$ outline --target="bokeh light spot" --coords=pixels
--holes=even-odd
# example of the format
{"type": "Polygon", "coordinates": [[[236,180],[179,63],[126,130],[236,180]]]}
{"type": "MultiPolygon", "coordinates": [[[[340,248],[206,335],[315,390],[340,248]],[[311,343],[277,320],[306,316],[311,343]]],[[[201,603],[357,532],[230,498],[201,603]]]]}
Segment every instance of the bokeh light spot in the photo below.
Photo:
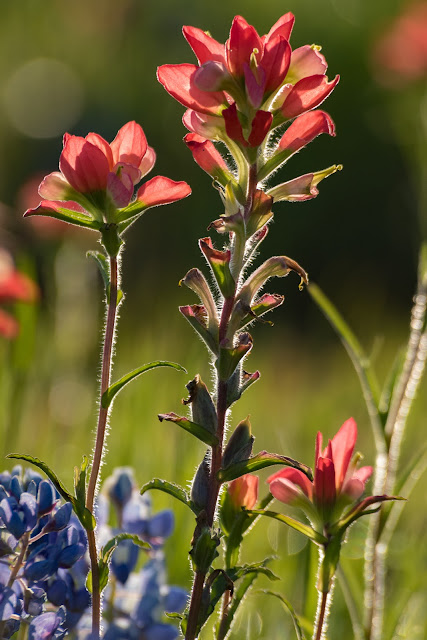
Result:
{"type": "Polygon", "coordinates": [[[83,105],[83,89],[81,81],[74,71],[67,65],[55,59],[39,58],[26,63],[15,71],[6,84],[4,92],[5,109],[11,122],[19,132],[33,138],[50,138],[60,135],[66,130],[72,127],[81,114],[83,105]]]}

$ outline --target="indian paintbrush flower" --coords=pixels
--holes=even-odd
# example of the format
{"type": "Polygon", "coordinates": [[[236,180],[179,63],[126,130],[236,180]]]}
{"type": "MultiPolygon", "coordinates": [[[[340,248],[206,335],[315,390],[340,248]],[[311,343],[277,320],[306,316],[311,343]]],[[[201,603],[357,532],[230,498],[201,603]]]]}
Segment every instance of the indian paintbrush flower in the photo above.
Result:
{"type": "Polygon", "coordinates": [[[41,215],[48,216],[95,230],[102,230],[106,225],[117,224],[121,233],[138,216],[148,208],[177,201],[189,195],[191,191],[186,182],[177,182],[162,176],[156,176],[141,186],[134,197],[134,188],[153,167],[156,159],[154,150],[148,146],[145,135],[140,125],[133,121],[122,127],[111,144],[95,133],[89,133],[85,138],[65,133],[63,140],[63,148],[59,163],[60,172],[54,172],[45,177],[39,187],[39,194],[43,199],[37,207],[27,210],[24,216],[41,215]]]}
{"type": "Polygon", "coordinates": [[[321,433],[317,433],[316,444],[314,481],[310,481],[307,476],[297,469],[286,468],[274,474],[268,478],[271,493],[277,499],[285,503],[301,507],[305,511],[310,519],[315,513],[316,519],[316,525],[321,533],[339,519],[345,508],[359,500],[364,492],[366,482],[372,474],[374,468],[367,466],[356,469],[358,456],[352,461],[357,435],[357,427],[354,419],[350,418],[342,426],[332,440],[329,440],[327,447],[323,449],[323,437],[321,433]]]}

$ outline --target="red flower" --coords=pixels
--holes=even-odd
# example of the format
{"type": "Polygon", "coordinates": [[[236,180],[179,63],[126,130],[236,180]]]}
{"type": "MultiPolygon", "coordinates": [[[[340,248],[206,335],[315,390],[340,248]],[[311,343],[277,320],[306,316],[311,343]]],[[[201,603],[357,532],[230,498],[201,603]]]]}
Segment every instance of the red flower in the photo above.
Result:
{"type": "Polygon", "coordinates": [[[60,172],[54,172],[45,177],[39,187],[39,194],[45,199],[35,208],[27,210],[24,215],[45,215],[94,229],[100,229],[104,223],[116,223],[127,222],[149,207],[170,203],[188,196],[191,191],[186,182],[178,182],[159,176],[152,179],[141,187],[136,196],[136,200],[132,201],[136,184],[153,168],[156,157],[154,150],[148,146],[144,132],[136,122],[129,122],[121,128],[111,144],[107,143],[99,134],[89,133],[85,138],[68,134],[64,135],[62,151],[59,162],[60,172]]]}
{"type": "MultiPolygon", "coordinates": [[[[377,63],[391,75],[386,79],[392,87],[401,88],[401,79],[410,81],[427,76],[427,4],[423,2],[415,2],[405,7],[402,13],[382,36],[375,47],[374,54],[377,63]],[[396,83],[396,73],[400,80],[396,83]]],[[[383,80],[384,73],[379,77],[383,80]]]]}
{"type": "MultiPolygon", "coordinates": [[[[262,36],[240,16],[234,17],[228,41],[222,45],[201,29],[188,26],[183,27],[184,35],[196,55],[199,64],[162,65],[158,70],[158,79],[172,96],[185,106],[201,115],[219,118],[217,124],[228,137],[244,146],[259,146],[271,128],[274,114],[281,114],[274,126],[303,113],[319,105],[331,92],[338,81],[338,76],[329,84],[325,75],[326,61],[316,48],[305,46],[292,52],[289,40],[295,17],[289,12],[276,22],[267,35],[262,36]]],[[[187,113],[185,124],[194,132],[207,137],[218,138],[218,130],[211,128],[211,136],[201,130],[196,119],[187,113]]]]}
{"type": "Polygon", "coordinates": [[[258,490],[259,478],[256,476],[249,473],[234,480],[228,484],[228,492],[233,506],[237,509],[244,508],[249,510],[253,508],[257,502],[258,498],[258,490]]]}
{"type": "Polygon", "coordinates": [[[300,471],[290,468],[285,468],[269,477],[270,490],[274,497],[287,504],[294,504],[306,509],[311,515],[316,512],[322,522],[326,523],[340,515],[343,507],[353,502],[358,501],[364,492],[365,484],[372,474],[373,470],[369,465],[356,470],[356,463],[351,462],[357,437],[357,427],[355,421],[351,418],[345,422],[337,433],[324,450],[322,443],[323,438],[321,432],[317,434],[316,444],[314,482],[312,482],[300,471]]]}
{"type": "MultiPolygon", "coordinates": [[[[8,253],[4,250],[0,250],[0,303],[6,303],[18,301],[32,302],[37,298],[38,290],[34,282],[25,275],[16,270],[8,253]]],[[[14,338],[18,332],[18,324],[14,318],[0,308],[0,334],[7,338],[14,338]]]]}

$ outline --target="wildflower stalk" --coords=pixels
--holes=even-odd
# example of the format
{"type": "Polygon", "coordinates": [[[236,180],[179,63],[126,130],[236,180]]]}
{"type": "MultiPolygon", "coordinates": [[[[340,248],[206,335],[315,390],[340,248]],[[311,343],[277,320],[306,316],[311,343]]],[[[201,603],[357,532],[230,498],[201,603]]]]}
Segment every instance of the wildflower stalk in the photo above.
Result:
{"type": "MultiPolygon", "coordinates": [[[[110,384],[112,356],[117,310],[118,270],[118,261],[116,256],[110,256],[110,285],[107,294],[107,315],[102,358],[102,364],[99,411],[95,447],[93,457],[86,498],[86,507],[93,513],[94,501],[104,449],[107,422],[109,409],[102,407],[101,398],[107,390],[110,384]]],[[[99,638],[101,615],[101,601],[97,550],[95,530],[87,532],[92,578],[92,632],[94,639],[99,638]]]]}
{"type": "MultiPolygon", "coordinates": [[[[218,440],[218,444],[212,448],[211,464],[209,482],[209,492],[206,510],[207,526],[213,527],[221,483],[218,480],[217,475],[222,463],[223,445],[227,411],[228,380],[220,380],[217,374],[217,395],[216,406],[218,423],[216,433],[218,440]]],[[[185,640],[194,640],[197,636],[198,621],[206,575],[204,572],[196,571],[192,591],[185,640]]],[[[224,299],[221,314],[219,326],[219,345],[226,338],[232,311],[235,304],[237,285],[233,294],[224,299]]],[[[257,184],[257,176],[256,165],[250,165],[248,175],[247,193],[244,211],[244,216],[246,220],[252,210],[257,184]]],[[[237,270],[234,274],[234,279],[237,284],[240,279],[246,245],[242,248],[239,243],[234,243],[231,247],[231,263],[237,264],[237,270]]],[[[229,337],[231,345],[234,340],[234,335],[229,337]]],[[[197,535],[197,528],[194,534],[197,535]]]]}

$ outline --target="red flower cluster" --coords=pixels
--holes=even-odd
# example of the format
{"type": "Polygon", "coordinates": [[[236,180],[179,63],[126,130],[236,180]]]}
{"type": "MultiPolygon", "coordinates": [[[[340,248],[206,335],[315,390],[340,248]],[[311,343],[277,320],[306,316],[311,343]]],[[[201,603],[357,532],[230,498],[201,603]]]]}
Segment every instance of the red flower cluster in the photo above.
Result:
{"type": "MultiPolygon", "coordinates": [[[[189,109],[184,116],[184,123],[189,130],[211,140],[221,138],[223,133],[243,147],[259,147],[272,127],[302,114],[318,106],[332,92],[339,79],[338,75],[329,83],[325,74],[327,67],[325,59],[315,47],[303,46],[292,51],[289,41],[295,17],[289,12],[281,17],[266,35],[262,36],[240,16],[234,17],[228,41],[222,45],[201,29],[187,26],[183,28],[184,35],[196,55],[199,64],[162,65],[158,70],[158,79],[172,96],[189,109]]],[[[321,125],[316,136],[325,129],[321,125]]]]}
{"type": "Polygon", "coordinates": [[[285,503],[307,508],[308,513],[312,513],[309,503],[313,505],[322,523],[329,523],[339,516],[343,508],[358,500],[364,492],[365,484],[372,474],[373,468],[369,466],[356,469],[357,461],[351,462],[357,438],[357,427],[354,419],[350,418],[342,426],[333,439],[329,441],[326,448],[322,449],[322,434],[318,432],[316,442],[314,483],[298,470],[288,467],[274,474],[268,478],[272,495],[279,500],[285,503]]]}
{"type": "Polygon", "coordinates": [[[191,190],[187,183],[174,181],[162,176],[156,176],[140,187],[133,202],[134,187],[153,168],[156,157],[154,150],[148,146],[144,132],[136,122],[129,122],[121,128],[111,145],[96,133],[89,133],[85,138],[68,134],[64,135],[62,151],[59,164],[60,171],[49,174],[40,184],[39,193],[45,199],[35,208],[27,210],[25,215],[46,215],[98,230],[105,223],[115,223],[126,222],[148,208],[173,202],[189,195],[191,190]]]}

